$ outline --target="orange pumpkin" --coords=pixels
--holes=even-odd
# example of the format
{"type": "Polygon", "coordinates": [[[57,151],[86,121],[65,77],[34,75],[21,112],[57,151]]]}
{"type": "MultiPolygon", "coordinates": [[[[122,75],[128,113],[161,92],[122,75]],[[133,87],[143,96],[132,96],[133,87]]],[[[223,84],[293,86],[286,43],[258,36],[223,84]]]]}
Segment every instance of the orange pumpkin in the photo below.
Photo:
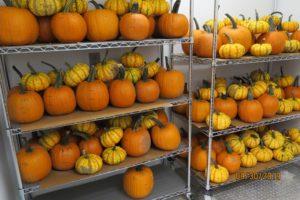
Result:
{"type": "MultiPolygon", "coordinates": [[[[184,128],[180,128],[181,132],[182,140],[184,144],[188,145],[189,143],[188,134],[185,130],[184,128]]],[[[191,145],[192,149],[199,145],[199,143],[198,139],[196,135],[192,135],[191,141],[191,145]]],[[[179,154],[179,157],[183,158],[187,158],[188,156],[188,152],[183,152],[185,153],[179,154]]]]}
{"type": "Polygon", "coordinates": [[[240,169],[241,164],[241,160],[240,155],[232,151],[231,147],[230,146],[226,141],[225,143],[226,149],[219,154],[218,153],[217,159],[217,163],[221,165],[227,169],[229,173],[234,173],[240,169]]]}
{"type": "Polygon", "coordinates": [[[225,150],[225,144],[223,140],[221,139],[216,139],[212,140],[212,148],[215,152],[217,155],[223,151],[225,150]]]}
{"type": "Polygon", "coordinates": [[[163,123],[167,123],[169,121],[168,118],[167,114],[166,113],[163,109],[158,110],[156,111],[158,118],[159,121],[163,123]]]}
{"type": "Polygon", "coordinates": [[[287,36],[285,32],[281,31],[277,31],[273,22],[272,18],[269,18],[269,22],[270,26],[269,32],[262,34],[258,37],[257,42],[260,43],[268,43],[272,45],[272,50],[271,54],[274,55],[284,52],[285,46],[285,41],[287,40],[287,36]]]}
{"type": "Polygon", "coordinates": [[[149,16],[148,18],[149,22],[149,29],[148,38],[151,38],[153,35],[155,31],[156,23],[155,18],[153,16],[149,16]]]}
{"type": "Polygon", "coordinates": [[[73,169],[77,160],[80,156],[80,151],[78,146],[74,143],[69,143],[68,141],[69,133],[65,134],[61,141],[61,143],[57,144],[50,150],[50,154],[52,162],[53,168],[57,170],[68,170],[73,169]]]}
{"type": "Polygon", "coordinates": [[[39,27],[38,23],[36,19],[32,13],[26,9],[10,7],[0,6],[0,45],[6,46],[17,45],[26,45],[30,44],[35,43],[38,37],[39,33],[39,27]]]}
{"type": "Polygon", "coordinates": [[[126,194],[131,198],[136,199],[140,199],[145,197],[149,195],[152,191],[154,184],[154,178],[152,170],[149,167],[142,165],[136,167],[130,168],[125,172],[123,180],[123,188],[126,194]]]}
{"type": "Polygon", "coordinates": [[[241,120],[248,123],[260,122],[263,116],[263,107],[261,103],[257,100],[254,100],[252,94],[252,90],[249,90],[247,99],[243,100],[239,103],[238,110],[238,114],[241,120]]]}
{"type": "Polygon", "coordinates": [[[162,150],[174,150],[178,148],[180,144],[181,140],[181,137],[178,128],[172,123],[168,122],[164,124],[159,121],[160,120],[153,119],[156,123],[157,125],[151,128],[151,138],[154,145],[156,147],[162,150]]]}
{"type": "Polygon", "coordinates": [[[80,108],[85,111],[99,111],[104,109],[108,106],[109,102],[109,95],[107,87],[103,82],[98,80],[94,80],[95,74],[95,67],[91,66],[90,69],[89,77],[88,77],[87,81],[82,82],[77,86],[76,91],[76,97],[77,103],[80,108]]]}
{"type": "Polygon", "coordinates": [[[226,114],[232,119],[233,119],[237,116],[238,106],[235,100],[227,96],[227,94],[222,94],[222,96],[215,99],[214,104],[215,102],[215,107],[216,111],[225,113],[226,114]]]}
{"type": "Polygon", "coordinates": [[[167,70],[160,70],[158,74],[156,75],[155,79],[159,86],[160,92],[160,97],[165,98],[175,98],[180,96],[184,93],[185,78],[183,73],[177,70],[171,69],[168,63],[168,59],[169,58],[165,57],[167,70]]]}
{"type": "Polygon", "coordinates": [[[60,71],[57,78],[55,83],[54,86],[48,87],[45,91],[43,96],[45,108],[48,114],[53,115],[62,115],[70,113],[74,111],[76,107],[76,98],[74,92],[69,86],[63,85],[62,84],[62,71],[60,71]]]}
{"type": "MultiPolygon", "coordinates": [[[[208,151],[206,147],[205,149],[205,146],[202,142],[202,144],[197,146],[192,150],[191,155],[191,167],[196,170],[199,171],[205,171],[206,167],[207,169],[208,151]]],[[[211,159],[216,160],[216,154],[213,149],[211,152],[211,159]]]]}
{"type": "Polygon", "coordinates": [[[229,42],[228,38],[226,37],[226,33],[232,39],[234,43],[238,43],[243,45],[245,47],[245,51],[248,52],[253,42],[253,40],[251,32],[247,28],[242,26],[238,26],[233,18],[228,14],[225,15],[231,20],[232,26],[226,26],[222,28],[219,32],[219,35],[223,44],[228,44],[229,42]]]}
{"type": "Polygon", "coordinates": [[[294,40],[298,40],[300,43],[300,31],[299,30],[295,31],[293,34],[292,32],[291,39],[294,40]]]}
{"type": "Polygon", "coordinates": [[[180,5],[181,0],[176,0],[176,2],[175,2],[171,13],[166,13],[161,16],[158,21],[158,28],[159,32],[163,37],[168,38],[179,38],[185,36],[188,31],[188,20],[186,16],[182,14],[178,14],[178,12],[180,5]]]}
{"type": "Polygon", "coordinates": [[[60,12],[54,15],[51,20],[51,30],[53,34],[57,40],[63,43],[71,43],[80,42],[86,37],[87,31],[87,26],[85,21],[83,17],[79,14],[75,12],[68,12],[71,4],[68,4],[68,6],[65,6],[63,12],[60,12]]]}
{"type": "MultiPolygon", "coordinates": [[[[193,54],[195,55],[197,51],[200,46],[199,37],[200,39],[201,34],[205,33],[203,32],[205,31],[200,30],[199,24],[198,23],[196,19],[197,18],[193,18],[195,25],[196,29],[194,30],[193,31],[193,37],[194,41],[193,50],[193,54]]],[[[189,55],[189,43],[183,43],[182,45],[182,49],[185,54],[188,55],[189,55]]],[[[186,37],[189,37],[189,30],[188,33],[187,32],[186,37]]]]}
{"type": "Polygon", "coordinates": [[[14,91],[10,91],[7,100],[7,104],[8,112],[10,119],[11,120],[15,122],[22,123],[28,123],[36,121],[42,118],[42,117],[44,113],[44,105],[43,101],[41,97],[37,92],[31,91],[25,91],[24,87],[20,84],[21,85],[17,88],[13,89],[14,91]]]}
{"type": "MultiPolygon", "coordinates": [[[[182,105],[174,106],[172,109],[173,111],[177,113],[182,115],[186,115],[186,111],[188,106],[188,104],[180,104],[182,105]]],[[[187,83],[185,83],[184,90],[184,94],[188,94],[187,83]]]]}
{"type": "Polygon", "coordinates": [[[112,11],[107,9],[100,9],[100,5],[98,5],[95,1],[91,1],[96,8],[95,10],[90,10],[85,13],[84,14],[84,19],[86,23],[87,27],[87,39],[91,41],[104,41],[113,40],[117,38],[119,33],[118,29],[119,25],[119,20],[115,12],[112,11]]]}
{"type": "MultiPolygon", "coordinates": [[[[212,56],[213,50],[213,34],[209,26],[208,25],[204,25],[203,27],[205,31],[205,32],[199,36],[197,43],[193,42],[196,47],[195,54],[200,57],[209,58],[213,57],[212,56]]],[[[219,35],[217,35],[217,41],[216,52],[219,52],[219,50],[222,45],[222,41],[219,35]]]]}
{"type": "Polygon", "coordinates": [[[39,29],[39,34],[38,41],[44,43],[50,43],[55,41],[55,38],[51,30],[51,17],[47,17],[49,16],[45,17],[38,17],[39,29]]]}
{"type": "Polygon", "coordinates": [[[279,105],[279,101],[277,97],[275,96],[274,95],[273,87],[270,84],[269,86],[269,92],[262,95],[257,99],[261,104],[263,108],[263,117],[269,118],[275,116],[277,111],[278,111],[279,105]]]}
{"type": "Polygon", "coordinates": [[[130,80],[125,80],[124,78],[125,72],[123,67],[121,67],[119,73],[119,79],[114,80],[110,83],[109,87],[109,91],[110,101],[113,106],[123,108],[132,106],[134,104],[136,96],[136,93],[135,88],[133,84],[130,80]]]}
{"type": "Polygon", "coordinates": [[[148,68],[145,68],[143,71],[143,75],[141,80],[139,80],[135,86],[136,92],[137,100],[142,103],[151,103],[156,101],[159,97],[159,87],[158,83],[154,80],[152,79],[148,79],[148,68]]]}
{"type": "Polygon", "coordinates": [[[42,147],[36,144],[37,145],[29,145],[25,139],[25,145],[17,152],[17,156],[18,164],[22,180],[25,182],[29,183],[33,183],[41,180],[45,178],[51,171],[51,166],[52,166],[50,157],[47,151],[42,147]]]}
{"type": "Polygon", "coordinates": [[[131,9],[131,12],[126,14],[121,17],[119,27],[120,33],[124,39],[131,40],[142,40],[146,39],[149,35],[150,29],[150,23],[148,19],[145,15],[138,13],[138,8],[139,4],[138,3],[134,3],[131,9]]]}
{"type": "Polygon", "coordinates": [[[75,133],[78,135],[81,137],[82,137],[82,139],[79,143],[79,148],[81,152],[85,151],[88,154],[95,154],[100,156],[101,155],[103,150],[98,138],[94,137],[95,136],[90,136],[86,134],[82,133],[75,133]]]}
{"type": "MultiPolygon", "coordinates": [[[[193,99],[192,102],[192,112],[191,117],[192,115],[192,121],[195,122],[204,122],[209,114],[210,110],[210,103],[208,101],[202,100],[201,100],[198,95],[197,98],[193,99]]],[[[187,114],[188,117],[188,107],[186,112],[187,114]]]]}
{"type": "Polygon", "coordinates": [[[143,126],[141,126],[141,119],[138,119],[135,124],[133,128],[127,128],[124,132],[124,134],[121,141],[121,145],[122,147],[127,153],[130,156],[136,157],[145,155],[150,149],[151,147],[151,138],[149,133],[147,129],[143,126]]]}
{"type": "Polygon", "coordinates": [[[298,76],[295,78],[294,85],[285,87],[284,90],[285,98],[291,98],[295,97],[296,98],[300,98],[300,93],[299,80],[299,76],[298,76]]]}

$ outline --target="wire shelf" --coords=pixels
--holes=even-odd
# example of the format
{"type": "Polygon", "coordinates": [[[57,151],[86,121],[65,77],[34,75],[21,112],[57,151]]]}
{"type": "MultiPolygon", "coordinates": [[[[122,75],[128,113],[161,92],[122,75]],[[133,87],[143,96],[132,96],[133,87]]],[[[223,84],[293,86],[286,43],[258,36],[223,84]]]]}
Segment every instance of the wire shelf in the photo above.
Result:
{"type": "Polygon", "coordinates": [[[187,38],[180,38],[176,39],[150,39],[138,41],[124,41],[120,40],[118,41],[96,42],[84,42],[65,44],[38,44],[22,46],[12,46],[0,47],[0,54],[20,54],[30,53],[53,52],[70,51],[89,50],[96,50],[112,48],[124,48],[128,47],[147,46],[154,46],[174,44],[181,43],[189,43],[191,39],[187,38]]]}
{"type": "MultiPolygon", "coordinates": [[[[300,58],[300,53],[284,53],[282,54],[276,55],[272,55],[264,57],[245,56],[239,59],[216,59],[216,66],[236,65],[243,64],[262,63],[267,62],[284,61],[295,60],[299,60],[300,58]]],[[[211,58],[202,58],[195,56],[193,56],[193,63],[196,64],[202,64],[209,65],[213,62],[211,58]]],[[[179,54],[177,55],[173,55],[175,61],[184,61],[188,62],[189,60],[189,56],[183,54],[179,54]]]]}
{"type": "MultiPolygon", "coordinates": [[[[277,115],[272,118],[265,118],[259,122],[255,123],[246,123],[241,121],[237,119],[232,120],[232,124],[231,125],[228,129],[217,131],[213,131],[212,133],[212,137],[215,137],[225,135],[242,131],[255,128],[262,126],[278,123],[300,118],[300,113],[299,111],[295,111],[287,115],[277,115]]],[[[199,129],[199,131],[207,136],[209,136],[209,132],[208,127],[205,123],[200,123],[192,122],[193,126],[199,129]]],[[[177,117],[182,120],[187,120],[187,118],[186,117],[182,115],[176,114],[177,117]]]]}

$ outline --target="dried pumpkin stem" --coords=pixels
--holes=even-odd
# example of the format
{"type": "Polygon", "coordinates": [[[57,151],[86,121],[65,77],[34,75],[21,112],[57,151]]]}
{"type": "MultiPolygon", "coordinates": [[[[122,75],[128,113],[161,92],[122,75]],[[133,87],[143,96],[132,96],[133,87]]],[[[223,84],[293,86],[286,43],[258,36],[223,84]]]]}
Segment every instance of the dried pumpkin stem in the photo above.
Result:
{"type": "Polygon", "coordinates": [[[259,21],[259,15],[257,9],[255,9],[255,13],[256,21],[259,21]]]}
{"type": "Polygon", "coordinates": [[[227,13],[224,15],[229,18],[232,24],[232,29],[237,29],[237,25],[235,21],[232,16],[227,13]]]}
{"type": "Polygon", "coordinates": [[[134,2],[131,8],[131,12],[134,13],[138,13],[139,11],[139,5],[136,1],[135,4],[134,2]]]}
{"type": "Polygon", "coordinates": [[[164,128],[165,126],[161,121],[153,117],[149,118],[154,121],[160,128],[164,128]]]}
{"type": "Polygon", "coordinates": [[[37,74],[36,70],[34,69],[32,65],[28,62],[27,61],[27,66],[31,72],[33,74],[37,74]]]}
{"type": "Polygon", "coordinates": [[[165,58],[165,62],[167,70],[168,71],[172,70],[171,69],[168,61],[168,57],[166,55],[165,58]]]}
{"type": "Polygon", "coordinates": [[[106,50],[104,56],[104,57],[101,63],[104,65],[106,62],[109,51],[110,50],[106,50]]]}
{"type": "Polygon", "coordinates": [[[230,154],[233,153],[232,149],[229,144],[228,142],[225,142],[226,151],[230,154]]]}
{"type": "Polygon", "coordinates": [[[26,152],[32,152],[33,150],[30,146],[25,137],[22,137],[22,141],[23,141],[26,152]]]}
{"type": "Polygon", "coordinates": [[[54,86],[56,88],[60,88],[62,86],[63,80],[63,71],[61,70],[59,70],[57,77],[55,81],[54,86]]]}
{"type": "Polygon", "coordinates": [[[274,90],[272,85],[271,84],[267,87],[269,87],[269,92],[267,93],[271,96],[274,96],[274,90]]]}
{"type": "Polygon", "coordinates": [[[134,47],[131,52],[134,53],[138,47],[134,47]]]}
{"type": "Polygon", "coordinates": [[[182,134],[182,135],[187,136],[188,135],[185,129],[181,127],[180,130],[182,134]]]}
{"type": "Polygon", "coordinates": [[[196,18],[194,16],[193,21],[194,21],[196,30],[199,30],[200,28],[199,24],[196,18]]]}
{"type": "Polygon", "coordinates": [[[19,90],[20,95],[21,94],[25,94],[26,92],[26,90],[23,84],[21,83],[18,84],[20,89],[19,90]]]}
{"type": "Polygon", "coordinates": [[[85,140],[88,140],[90,138],[89,135],[86,134],[82,132],[76,131],[72,133],[74,134],[73,135],[79,136],[81,138],[85,140]]]}
{"type": "Polygon", "coordinates": [[[13,70],[17,73],[20,78],[22,78],[23,75],[16,66],[12,66],[13,70]]]}
{"type": "Polygon", "coordinates": [[[133,129],[133,130],[137,130],[140,126],[142,122],[143,118],[143,116],[142,116],[138,118],[134,124],[133,129]]]}
{"type": "Polygon", "coordinates": [[[87,81],[89,82],[93,82],[95,79],[95,70],[96,72],[95,67],[93,64],[90,68],[89,76],[88,77],[87,81]]]}
{"type": "Polygon", "coordinates": [[[148,78],[148,68],[146,67],[145,66],[143,72],[142,76],[142,80],[145,82],[147,82],[148,78]]]}
{"type": "Polygon", "coordinates": [[[176,0],[176,1],[173,6],[172,13],[176,13],[174,14],[178,13],[181,2],[181,0],[176,0]]]}
{"type": "Polygon", "coordinates": [[[54,72],[55,70],[56,74],[58,72],[57,68],[53,65],[44,61],[41,61],[41,63],[46,65],[52,68],[54,72]]]}
{"type": "Polygon", "coordinates": [[[67,62],[65,62],[65,65],[70,69],[72,69],[72,66],[67,62]]]}
{"type": "Polygon", "coordinates": [[[184,88],[184,94],[187,94],[188,92],[188,88],[187,83],[185,83],[184,88]]]}
{"type": "Polygon", "coordinates": [[[280,68],[281,76],[283,77],[284,76],[283,67],[282,65],[280,68]]]}
{"type": "Polygon", "coordinates": [[[97,9],[101,9],[102,8],[103,10],[104,6],[102,4],[98,4],[95,0],[92,0],[88,2],[91,3],[93,5],[95,5],[93,6],[97,9]]]}
{"type": "Polygon", "coordinates": [[[282,18],[283,14],[283,13],[279,11],[275,11],[273,12],[269,15],[274,16],[275,14],[279,14],[282,18]]]}
{"type": "Polygon", "coordinates": [[[3,0],[6,6],[8,7],[12,7],[13,5],[12,6],[12,1],[10,0],[3,0]]]}
{"type": "Polygon", "coordinates": [[[230,44],[234,44],[234,43],[231,37],[226,33],[224,33],[224,34],[228,40],[230,44]]]}
{"type": "Polygon", "coordinates": [[[211,159],[211,161],[215,167],[217,169],[218,169],[218,165],[216,161],[213,159],[211,159]]]}
{"type": "Polygon", "coordinates": [[[64,145],[68,144],[69,140],[70,131],[68,131],[70,130],[66,131],[62,138],[61,143],[63,145],[64,145]]]}
{"type": "Polygon", "coordinates": [[[290,23],[293,15],[291,14],[288,19],[288,20],[290,23]]]}
{"type": "Polygon", "coordinates": [[[209,27],[206,23],[205,25],[204,23],[203,28],[207,33],[212,33],[212,31],[210,27],[210,25],[209,27]]]}
{"type": "Polygon", "coordinates": [[[121,67],[119,67],[119,73],[118,71],[119,77],[118,76],[119,80],[124,80],[125,76],[125,70],[123,66],[121,67]]]}
{"type": "Polygon", "coordinates": [[[135,170],[139,172],[143,170],[143,169],[142,165],[139,165],[135,167],[135,170]]]}
{"type": "Polygon", "coordinates": [[[268,21],[269,25],[270,25],[269,32],[273,32],[276,31],[276,26],[275,25],[272,17],[270,17],[268,21]]]}
{"type": "Polygon", "coordinates": [[[250,100],[254,100],[253,95],[252,88],[249,88],[247,99],[250,100]]]}
{"type": "Polygon", "coordinates": [[[159,56],[158,58],[156,58],[154,62],[158,63],[160,60],[159,56]]]}
{"type": "Polygon", "coordinates": [[[246,19],[244,14],[239,14],[239,17],[240,15],[243,21],[246,19]]]}

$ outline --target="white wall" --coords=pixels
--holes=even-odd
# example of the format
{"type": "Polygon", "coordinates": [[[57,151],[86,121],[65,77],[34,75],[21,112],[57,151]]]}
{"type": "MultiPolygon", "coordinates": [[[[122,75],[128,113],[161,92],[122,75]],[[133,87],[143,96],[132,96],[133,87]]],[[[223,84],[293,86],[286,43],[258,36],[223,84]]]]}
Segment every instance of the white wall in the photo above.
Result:
{"type": "MultiPolygon", "coordinates": [[[[64,62],[68,61],[72,63],[79,62],[88,62],[88,52],[65,52],[63,53],[45,53],[33,55],[34,54],[27,54],[19,56],[9,56],[8,66],[17,65],[24,72],[26,71],[25,64],[28,60],[39,70],[49,70],[40,64],[41,59],[52,63],[59,67],[62,67],[64,62]]],[[[269,13],[276,7],[274,3],[275,0],[220,0],[220,13],[219,18],[224,18],[224,13],[229,13],[233,15],[237,15],[241,13],[248,17],[249,16],[254,17],[254,9],[257,8],[261,16],[269,13]]],[[[7,172],[9,170],[5,163],[5,157],[2,156],[4,151],[2,142],[2,138],[0,141],[0,152],[2,152],[0,159],[0,200],[15,200],[12,190],[14,187],[10,182],[9,176],[7,172]]],[[[194,0],[194,14],[201,26],[204,21],[213,18],[213,0],[208,1],[194,0]]],[[[283,11],[288,16],[289,13],[293,13],[295,18],[300,21],[300,13],[298,12],[299,4],[298,0],[278,0],[277,9],[283,11]]],[[[223,67],[218,70],[217,74],[228,77],[231,76],[233,68],[240,71],[235,70],[235,73],[240,74],[244,73],[258,67],[265,67],[265,64],[256,64],[252,65],[235,66],[233,67],[229,66],[223,67]]],[[[210,72],[206,70],[200,70],[207,67],[194,66],[195,72],[193,75],[194,81],[193,86],[195,87],[201,83],[202,79],[209,79],[210,75],[210,72]]],[[[148,56],[148,60],[153,59],[159,55],[158,48],[154,47],[155,48],[140,48],[141,52],[148,56]]],[[[182,0],[182,5],[180,11],[188,15],[189,2],[188,0],[182,0]]],[[[124,50],[111,50],[111,57],[118,58],[124,50]]],[[[296,62],[289,62],[288,72],[291,73],[295,72],[296,62]]],[[[17,83],[17,76],[10,71],[10,79],[13,83],[17,83]]],[[[186,72],[187,64],[184,63],[175,67],[180,68],[186,72]]],[[[177,45],[175,49],[177,53],[181,52],[181,48],[177,45]]],[[[104,0],[98,0],[98,2],[103,2],[104,0]]]]}

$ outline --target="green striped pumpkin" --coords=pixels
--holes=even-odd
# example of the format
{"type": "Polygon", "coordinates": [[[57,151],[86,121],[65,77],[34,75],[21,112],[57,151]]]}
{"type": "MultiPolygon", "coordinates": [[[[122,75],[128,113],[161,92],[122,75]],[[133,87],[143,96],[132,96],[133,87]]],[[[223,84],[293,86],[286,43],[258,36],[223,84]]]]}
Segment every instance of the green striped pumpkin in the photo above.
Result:
{"type": "MultiPolygon", "coordinates": [[[[66,0],[29,0],[28,2],[28,6],[30,10],[34,15],[39,16],[50,16],[57,13],[62,10],[63,7],[65,6],[66,0]]],[[[17,1],[22,1],[20,0],[19,0],[17,1]]]]}

